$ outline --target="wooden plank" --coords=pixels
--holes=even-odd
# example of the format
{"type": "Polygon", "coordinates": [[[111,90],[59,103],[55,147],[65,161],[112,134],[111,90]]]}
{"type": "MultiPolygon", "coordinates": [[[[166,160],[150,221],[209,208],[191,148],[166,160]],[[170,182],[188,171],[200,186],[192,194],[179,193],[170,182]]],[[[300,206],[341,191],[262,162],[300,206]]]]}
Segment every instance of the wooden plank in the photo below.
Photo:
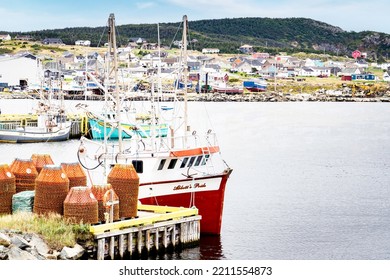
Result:
{"type": "Polygon", "coordinates": [[[124,244],[124,234],[120,234],[122,235],[119,235],[118,240],[118,249],[119,255],[122,259],[124,255],[124,249],[125,251],[124,244]]]}
{"type": "Polygon", "coordinates": [[[173,225],[171,235],[171,244],[174,246],[172,247],[176,247],[176,225],[173,225]]]}
{"type": "Polygon", "coordinates": [[[164,227],[163,236],[163,243],[164,249],[167,249],[168,245],[168,235],[167,226],[164,227]]]}
{"type": "Polygon", "coordinates": [[[151,233],[150,229],[149,229],[145,231],[145,246],[148,253],[150,252],[150,251],[151,245],[150,247],[151,241],[151,236],[150,232],[151,233]]]}
{"type": "Polygon", "coordinates": [[[114,260],[115,242],[115,238],[113,235],[110,239],[109,244],[109,255],[112,260],[114,260]]]}
{"type": "Polygon", "coordinates": [[[160,240],[159,242],[160,236],[159,234],[160,228],[159,226],[158,228],[156,228],[155,236],[154,241],[154,246],[157,252],[159,250],[159,246],[160,240]]]}
{"type": "Polygon", "coordinates": [[[138,231],[137,240],[137,246],[138,254],[141,254],[142,252],[142,244],[143,240],[142,240],[143,238],[142,237],[143,235],[141,230],[138,231]]]}
{"type": "Polygon", "coordinates": [[[97,243],[98,248],[97,249],[97,259],[100,260],[104,260],[105,254],[105,239],[103,238],[101,239],[99,239],[97,243]]]}
{"type": "Polygon", "coordinates": [[[127,240],[128,238],[127,243],[127,251],[128,251],[130,256],[132,256],[133,252],[133,233],[131,232],[126,235],[128,236],[127,240]]]}

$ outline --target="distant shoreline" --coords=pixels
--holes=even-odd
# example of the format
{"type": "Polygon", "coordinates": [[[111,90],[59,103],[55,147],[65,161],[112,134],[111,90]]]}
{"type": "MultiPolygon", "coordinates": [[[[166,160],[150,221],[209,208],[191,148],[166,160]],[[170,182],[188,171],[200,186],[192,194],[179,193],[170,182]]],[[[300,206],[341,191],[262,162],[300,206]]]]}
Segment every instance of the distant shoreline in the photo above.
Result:
{"type": "MultiPolygon", "coordinates": [[[[220,93],[203,93],[199,94],[193,93],[188,94],[187,100],[191,102],[195,101],[208,102],[390,102],[390,85],[378,92],[371,90],[359,90],[355,91],[348,86],[338,90],[329,90],[321,89],[311,93],[289,93],[274,91],[270,91],[255,93],[232,94],[220,93]]],[[[19,92],[15,93],[9,92],[0,92],[0,99],[40,99],[39,94],[19,92]]],[[[93,95],[85,96],[81,94],[67,94],[63,96],[65,100],[78,100],[97,101],[104,100],[104,95],[93,95]]],[[[140,101],[148,100],[150,97],[141,93],[138,95],[127,99],[129,100],[140,101]]],[[[156,98],[156,100],[169,102],[175,100],[169,94],[163,97],[156,98]]],[[[184,100],[184,96],[178,96],[179,100],[184,100]]]]}

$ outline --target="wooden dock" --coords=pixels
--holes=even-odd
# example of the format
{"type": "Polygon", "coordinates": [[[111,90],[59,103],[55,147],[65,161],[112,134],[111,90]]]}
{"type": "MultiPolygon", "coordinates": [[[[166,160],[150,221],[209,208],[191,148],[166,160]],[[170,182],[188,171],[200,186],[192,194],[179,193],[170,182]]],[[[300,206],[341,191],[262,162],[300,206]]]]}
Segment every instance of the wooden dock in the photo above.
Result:
{"type": "Polygon", "coordinates": [[[201,217],[198,213],[198,209],[190,208],[145,205],[138,205],[138,216],[137,218],[96,225],[91,225],[90,230],[95,238],[95,247],[94,258],[99,260],[110,259],[143,259],[152,256],[160,255],[175,250],[180,250],[184,248],[198,245],[200,238],[200,223],[201,217]]]}

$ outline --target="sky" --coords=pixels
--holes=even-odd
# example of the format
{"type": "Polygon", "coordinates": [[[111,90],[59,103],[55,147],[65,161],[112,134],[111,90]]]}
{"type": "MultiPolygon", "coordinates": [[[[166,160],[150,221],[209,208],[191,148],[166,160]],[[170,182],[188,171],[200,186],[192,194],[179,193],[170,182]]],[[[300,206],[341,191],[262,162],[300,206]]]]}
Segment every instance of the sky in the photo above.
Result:
{"type": "Polygon", "coordinates": [[[209,19],[252,17],[286,18],[297,17],[309,18],[327,23],[341,28],[346,31],[376,31],[390,34],[389,4],[388,0],[299,0],[170,0],[34,0],[0,0],[0,31],[17,32],[23,32],[72,27],[91,27],[106,26],[110,12],[115,14],[116,25],[129,24],[178,22],[182,20],[183,15],[187,15],[190,22],[194,20],[209,19]]]}

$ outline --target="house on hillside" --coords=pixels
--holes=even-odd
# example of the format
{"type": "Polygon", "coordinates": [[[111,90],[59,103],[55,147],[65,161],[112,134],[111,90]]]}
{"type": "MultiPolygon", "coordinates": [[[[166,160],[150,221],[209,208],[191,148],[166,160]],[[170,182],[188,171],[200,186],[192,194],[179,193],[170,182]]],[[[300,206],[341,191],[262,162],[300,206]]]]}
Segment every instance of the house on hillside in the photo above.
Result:
{"type": "Polygon", "coordinates": [[[190,61],[187,64],[190,72],[191,71],[199,71],[201,67],[201,62],[197,61],[190,61]]]}
{"type": "Polygon", "coordinates": [[[217,54],[221,51],[219,49],[215,48],[203,48],[202,51],[203,54],[217,54]]]}
{"type": "Polygon", "coordinates": [[[315,78],[316,77],[330,77],[331,74],[330,69],[331,68],[323,67],[311,67],[312,71],[313,70],[315,78]]]}
{"type": "Polygon", "coordinates": [[[133,42],[129,42],[127,45],[127,47],[131,49],[132,50],[140,48],[139,47],[139,45],[137,43],[133,42]]]}
{"type": "Polygon", "coordinates": [[[246,44],[244,45],[243,45],[239,47],[239,51],[243,53],[249,54],[254,52],[253,47],[253,46],[246,44]]]}
{"type": "Polygon", "coordinates": [[[335,76],[339,76],[338,74],[343,70],[339,67],[335,66],[328,68],[330,69],[330,73],[335,76]]]}
{"type": "Polygon", "coordinates": [[[341,77],[341,80],[346,81],[351,81],[352,79],[352,75],[359,75],[363,72],[357,67],[354,67],[350,68],[345,68],[340,72],[338,74],[339,77],[341,77]]]}
{"type": "Polygon", "coordinates": [[[298,75],[296,76],[313,77],[329,77],[331,74],[331,69],[327,67],[301,67],[303,68],[299,68],[296,74],[298,75]]]}
{"type": "Polygon", "coordinates": [[[25,41],[29,41],[33,40],[33,37],[29,35],[16,35],[15,40],[25,41]]]}
{"type": "Polygon", "coordinates": [[[59,62],[63,65],[63,69],[67,69],[69,70],[73,68],[74,68],[76,60],[74,53],[66,52],[59,58],[59,62]]]}
{"type": "Polygon", "coordinates": [[[265,77],[275,77],[277,75],[278,69],[275,65],[269,64],[264,64],[260,72],[258,73],[265,77]]]}
{"type": "Polygon", "coordinates": [[[57,38],[46,38],[40,42],[42,42],[42,44],[49,45],[64,45],[63,41],[61,40],[63,39],[57,38]]]}
{"type": "Polygon", "coordinates": [[[130,44],[132,42],[138,44],[142,44],[147,42],[146,40],[140,37],[133,37],[129,39],[130,44]]]}
{"type": "Polygon", "coordinates": [[[315,60],[308,58],[307,58],[304,63],[304,66],[307,67],[323,67],[325,63],[320,60],[315,60]]]}
{"type": "Polygon", "coordinates": [[[0,34],[0,40],[4,41],[8,41],[11,40],[11,36],[8,34],[0,34]]]}
{"type": "Polygon", "coordinates": [[[218,64],[214,63],[212,64],[206,64],[204,67],[204,71],[209,72],[220,72],[221,70],[221,66],[218,64]]]}
{"type": "Polygon", "coordinates": [[[77,40],[75,43],[75,45],[82,46],[88,46],[88,48],[91,44],[91,41],[87,40],[77,40]]]}
{"type": "Polygon", "coordinates": [[[245,60],[235,66],[234,68],[239,72],[250,73],[252,72],[253,67],[249,61],[247,60],[245,60]]]}
{"type": "Polygon", "coordinates": [[[310,77],[314,77],[314,72],[312,68],[310,67],[303,67],[299,69],[297,73],[297,76],[310,77]]]}
{"type": "Polygon", "coordinates": [[[162,59],[162,63],[163,63],[168,67],[178,67],[179,63],[179,57],[167,57],[162,59]]]}
{"type": "Polygon", "coordinates": [[[263,53],[255,52],[257,53],[253,53],[252,56],[253,59],[266,59],[270,58],[270,54],[268,53],[263,53]]]}
{"type": "Polygon", "coordinates": [[[146,50],[154,50],[158,49],[158,44],[156,43],[150,43],[144,42],[146,43],[142,43],[141,49],[146,50]]]}

